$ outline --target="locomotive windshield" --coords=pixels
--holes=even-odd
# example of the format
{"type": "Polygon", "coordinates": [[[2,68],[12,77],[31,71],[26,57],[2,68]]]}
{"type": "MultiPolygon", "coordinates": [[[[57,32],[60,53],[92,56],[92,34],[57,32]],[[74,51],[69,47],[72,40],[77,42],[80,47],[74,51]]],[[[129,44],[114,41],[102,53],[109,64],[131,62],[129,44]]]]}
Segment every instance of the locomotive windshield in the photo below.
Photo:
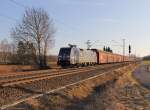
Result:
{"type": "Polygon", "coordinates": [[[59,56],[68,55],[69,57],[71,50],[71,48],[61,48],[59,54],[59,56]]]}

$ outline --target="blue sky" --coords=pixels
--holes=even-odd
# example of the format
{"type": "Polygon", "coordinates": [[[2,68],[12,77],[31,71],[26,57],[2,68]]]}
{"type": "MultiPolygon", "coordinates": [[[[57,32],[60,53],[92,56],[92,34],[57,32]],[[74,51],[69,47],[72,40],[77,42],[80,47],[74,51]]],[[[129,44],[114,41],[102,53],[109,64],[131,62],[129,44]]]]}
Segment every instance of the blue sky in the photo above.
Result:
{"type": "Polygon", "coordinates": [[[10,39],[10,31],[12,27],[13,27],[20,21],[26,7],[44,8],[53,19],[56,27],[57,31],[55,35],[55,44],[53,48],[50,52],[52,54],[57,54],[60,47],[65,46],[69,43],[75,44],[82,48],[86,48],[85,42],[89,39],[93,42],[93,48],[101,48],[105,45],[109,45],[116,53],[122,53],[122,48],[118,46],[113,46],[118,44],[111,41],[114,40],[121,44],[124,37],[126,40],[126,55],[128,52],[127,48],[129,43],[132,45],[132,53],[136,53],[136,54],[141,56],[150,54],[150,42],[149,44],[150,38],[150,0],[0,0],[0,39],[6,38],[10,39]]]}

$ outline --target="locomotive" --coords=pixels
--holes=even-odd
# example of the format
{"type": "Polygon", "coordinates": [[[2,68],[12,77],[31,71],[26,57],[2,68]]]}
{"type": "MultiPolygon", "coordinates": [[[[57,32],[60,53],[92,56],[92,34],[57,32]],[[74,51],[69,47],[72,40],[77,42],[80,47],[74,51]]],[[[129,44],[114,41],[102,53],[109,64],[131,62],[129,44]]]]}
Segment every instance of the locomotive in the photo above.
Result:
{"type": "Polygon", "coordinates": [[[125,62],[130,61],[130,58],[126,56],[121,55],[108,52],[102,51],[103,50],[93,49],[81,49],[74,45],[70,45],[69,47],[64,47],[60,48],[59,54],[58,56],[58,60],[57,64],[61,66],[72,66],[70,65],[75,66],[75,65],[80,66],[85,66],[90,65],[101,64],[114,63],[125,62]]]}

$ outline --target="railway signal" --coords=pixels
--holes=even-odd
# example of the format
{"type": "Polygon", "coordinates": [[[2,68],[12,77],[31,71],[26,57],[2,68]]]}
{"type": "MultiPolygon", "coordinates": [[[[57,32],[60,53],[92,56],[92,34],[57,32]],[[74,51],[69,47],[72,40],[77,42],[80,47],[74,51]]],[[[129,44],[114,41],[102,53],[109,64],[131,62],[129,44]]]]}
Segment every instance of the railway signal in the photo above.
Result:
{"type": "Polygon", "coordinates": [[[131,45],[129,45],[129,57],[131,53],[131,45]]]}

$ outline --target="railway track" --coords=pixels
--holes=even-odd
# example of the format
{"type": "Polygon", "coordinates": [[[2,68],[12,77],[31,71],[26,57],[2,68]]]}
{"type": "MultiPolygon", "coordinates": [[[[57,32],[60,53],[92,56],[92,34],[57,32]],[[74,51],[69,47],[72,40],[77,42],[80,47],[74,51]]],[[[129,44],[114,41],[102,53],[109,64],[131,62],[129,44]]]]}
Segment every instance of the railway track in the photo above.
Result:
{"type": "MultiPolygon", "coordinates": [[[[36,73],[36,75],[40,74],[47,73],[53,74],[55,72],[59,73],[60,71],[60,74],[62,70],[64,72],[65,71],[69,71],[83,69],[88,67],[80,67],[78,68],[71,68],[63,69],[65,68],[53,69],[43,70],[35,71],[21,72],[17,72],[9,74],[1,74],[0,76],[0,80],[3,79],[7,79],[13,77],[11,78],[16,77],[22,77],[30,75],[35,75],[36,73]]],[[[100,67],[108,66],[111,64],[107,64],[99,66],[100,67]]],[[[94,66],[90,66],[87,68],[94,68],[94,66]]]]}
{"type": "MultiPolygon", "coordinates": [[[[29,83],[36,81],[47,79],[49,79],[57,77],[69,75],[74,74],[84,73],[90,71],[98,69],[102,69],[110,67],[113,65],[111,64],[109,64],[109,65],[92,67],[92,66],[88,68],[81,68],[77,69],[79,68],[71,69],[65,69],[62,71],[48,71],[41,73],[35,73],[31,74],[19,75],[13,76],[1,77],[0,84],[1,87],[11,86],[20,84],[29,83]]],[[[113,66],[116,66],[121,65],[119,64],[114,64],[113,66]]]]}
{"type": "MultiPolygon", "coordinates": [[[[106,67],[108,68],[104,67],[98,68],[93,68],[93,71],[92,69],[88,71],[88,70],[86,67],[87,71],[83,69],[83,72],[79,73],[81,72],[76,73],[76,72],[71,74],[71,73],[64,74],[59,76],[53,77],[52,79],[56,81],[54,82],[59,84],[59,86],[56,84],[54,88],[50,86],[54,86],[53,85],[50,81],[48,84],[51,84],[46,86],[50,89],[44,90],[46,92],[41,92],[37,94],[36,92],[36,94],[32,94],[25,96],[20,96],[24,98],[22,98],[12,100],[12,101],[11,103],[10,99],[8,105],[7,103],[0,107],[1,110],[14,106],[27,100],[33,98],[37,98],[42,96],[46,94],[48,94],[64,89],[68,87],[85,81],[88,80],[98,77],[102,75],[104,75],[113,71],[120,68],[120,67],[124,67],[123,66],[122,64],[118,64],[114,65],[110,65],[106,67]],[[75,79],[78,77],[81,76],[85,76],[78,79],[75,79]],[[65,82],[63,85],[62,82],[65,82]],[[71,78],[73,79],[75,80],[71,80],[71,78]],[[99,71],[100,70],[102,71],[99,71]],[[81,74],[82,73],[84,74],[81,74]],[[62,78],[59,78],[60,77],[62,78]],[[58,82],[59,81],[61,82],[58,82]]],[[[32,88],[35,83],[37,86],[41,86],[38,84],[41,84],[35,82],[32,86],[29,84],[31,87],[32,88]]],[[[25,85],[23,83],[19,83],[19,84],[23,84],[24,85],[20,85],[24,87],[28,85],[26,82],[25,85]]],[[[43,83],[40,85],[43,87],[45,83],[43,83]]],[[[46,80],[41,80],[44,81],[46,80]]]]}
{"type": "MultiPolygon", "coordinates": [[[[56,68],[58,69],[54,69],[40,70],[31,71],[21,72],[16,72],[12,73],[2,74],[0,75],[0,79],[13,77],[20,76],[26,76],[36,74],[46,73],[55,72],[63,71],[68,70],[74,70],[78,68],[66,68],[68,69],[60,68],[56,68]]],[[[84,68],[86,67],[81,67],[84,68]]]]}

